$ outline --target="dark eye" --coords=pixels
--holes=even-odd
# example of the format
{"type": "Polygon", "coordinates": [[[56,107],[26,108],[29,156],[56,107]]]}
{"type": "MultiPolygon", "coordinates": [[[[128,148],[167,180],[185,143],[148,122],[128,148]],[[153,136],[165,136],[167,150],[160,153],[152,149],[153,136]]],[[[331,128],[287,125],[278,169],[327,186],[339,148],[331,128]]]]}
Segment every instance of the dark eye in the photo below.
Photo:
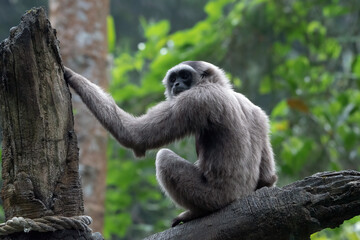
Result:
{"type": "Polygon", "coordinates": [[[189,79],[191,77],[191,73],[189,71],[183,70],[179,72],[180,77],[183,79],[189,79]]]}
{"type": "Polygon", "coordinates": [[[176,80],[176,73],[175,75],[174,73],[169,76],[169,81],[170,83],[174,83],[176,80]]]}

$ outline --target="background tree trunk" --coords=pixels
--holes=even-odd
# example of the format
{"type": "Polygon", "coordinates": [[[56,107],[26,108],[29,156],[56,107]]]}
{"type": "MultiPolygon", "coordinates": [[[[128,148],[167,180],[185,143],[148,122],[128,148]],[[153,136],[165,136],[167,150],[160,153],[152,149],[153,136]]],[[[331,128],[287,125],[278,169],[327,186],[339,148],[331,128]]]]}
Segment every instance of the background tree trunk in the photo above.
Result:
{"type": "MultiPolygon", "coordinates": [[[[83,215],[83,201],[78,169],[78,156],[77,139],[73,129],[73,122],[70,92],[63,77],[63,68],[55,33],[45,15],[45,11],[39,8],[30,10],[24,15],[20,24],[10,30],[10,37],[0,44],[0,87],[1,111],[3,134],[2,171],[3,185],[1,194],[6,218],[8,220],[16,216],[34,219],[46,216],[76,216],[83,215]]],[[[17,233],[7,236],[1,236],[1,239],[64,239],[93,239],[90,232],[75,230],[63,230],[54,232],[40,233],[35,232],[25,233],[17,233]]]]}
{"type": "Polygon", "coordinates": [[[249,196],[238,200],[226,207],[206,217],[195,220],[190,222],[151,236],[144,240],[164,240],[191,239],[214,240],[235,240],[239,239],[246,240],[287,240],[291,239],[296,240],[309,240],[311,234],[328,227],[333,228],[339,226],[344,221],[360,214],[360,172],[352,171],[343,171],[339,172],[329,172],[319,173],[300,181],[295,182],[282,188],[263,188],[249,196]]]}
{"type": "MultiPolygon", "coordinates": [[[[107,68],[107,16],[109,12],[109,0],[50,0],[50,16],[52,24],[57,31],[60,42],[62,58],[65,66],[67,66],[91,80],[104,89],[108,87],[107,68]]],[[[102,232],[104,223],[104,207],[106,184],[106,159],[107,133],[82,102],[79,96],[74,94],[73,99],[74,107],[76,111],[75,118],[75,127],[78,138],[80,150],[80,171],[84,193],[85,214],[90,215],[95,220],[92,226],[93,230],[102,232]]]]}

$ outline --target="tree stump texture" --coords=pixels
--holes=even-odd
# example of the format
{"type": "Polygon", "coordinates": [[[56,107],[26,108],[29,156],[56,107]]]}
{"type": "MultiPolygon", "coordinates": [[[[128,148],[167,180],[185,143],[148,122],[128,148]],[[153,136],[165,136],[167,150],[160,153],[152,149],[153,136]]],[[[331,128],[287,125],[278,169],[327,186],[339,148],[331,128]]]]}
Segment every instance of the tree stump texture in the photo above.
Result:
{"type": "MultiPolygon", "coordinates": [[[[73,120],[70,91],[63,77],[63,67],[55,32],[47,19],[44,9],[39,8],[29,10],[23,17],[20,24],[10,29],[10,37],[0,43],[0,114],[3,132],[2,170],[3,186],[1,192],[6,221],[16,216],[34,219],[46,216],[76,216],[83,215],[83,200],[78,168],[78,153],[77,140],[73,127],[73,120]]],[[[76,230],[63,230],[49,233],[16,233],[9,236],[2,236],[1,239],[91,239],[91,233],[82,233],[76,230]],[[45,238],[35,237],[36,234],[45,238]]]]}

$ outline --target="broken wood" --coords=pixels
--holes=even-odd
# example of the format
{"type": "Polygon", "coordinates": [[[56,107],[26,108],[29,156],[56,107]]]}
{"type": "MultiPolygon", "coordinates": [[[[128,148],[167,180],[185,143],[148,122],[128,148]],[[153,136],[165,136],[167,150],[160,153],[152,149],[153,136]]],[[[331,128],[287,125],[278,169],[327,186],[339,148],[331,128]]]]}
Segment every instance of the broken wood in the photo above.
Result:
{"type": "MultiPolygon", "coordinates": [[[[79,157],[71,105],[71,94],[63,76],[63,67],[55,32],[47,18],[43,8],[35,8],[30,10],[23,16],[20,24],[10,30],[10,37],[0,43],[0,114],[3,132],[2,151],[2,173],[3,183],[1,194],[6,220],[16,217],[22,217],[32,219],[48,216],[62,216],[67,217],[83,215],[83,198],[78,168],[79,157]]],[[[24,228],[25,233],[15,233],[8,236],[2,236],[0,239],[60,239],[64,236],[86,239],[93,239],[90,231],[64,230],[46,233],[35,232],[24,228]]]]}

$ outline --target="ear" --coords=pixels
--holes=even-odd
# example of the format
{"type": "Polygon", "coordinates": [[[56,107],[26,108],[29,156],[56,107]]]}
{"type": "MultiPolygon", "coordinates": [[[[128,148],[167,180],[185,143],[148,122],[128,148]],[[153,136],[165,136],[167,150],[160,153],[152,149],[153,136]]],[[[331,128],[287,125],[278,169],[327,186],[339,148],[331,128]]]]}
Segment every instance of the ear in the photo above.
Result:
{"type": "Polygon", "coordinates": [[[210,68],[207,68],[201,72],[200,75],[202,79],[205,78],[207,78],[213,75],[214,75],[214,69],[210,68]]]}

